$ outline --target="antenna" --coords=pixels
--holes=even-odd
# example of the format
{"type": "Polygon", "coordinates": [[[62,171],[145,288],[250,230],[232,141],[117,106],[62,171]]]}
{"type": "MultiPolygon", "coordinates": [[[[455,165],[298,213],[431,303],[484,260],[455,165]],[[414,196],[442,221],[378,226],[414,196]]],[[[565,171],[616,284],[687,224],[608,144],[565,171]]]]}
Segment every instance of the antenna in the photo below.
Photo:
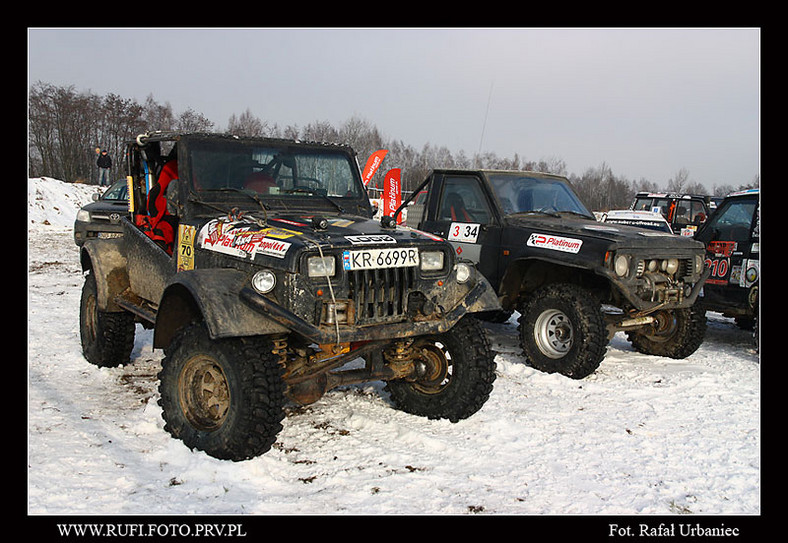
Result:
{"type": "Polygon", "coordinates": [[[491,81],[486,110],[480,138],[479,148],[477,153],[475,162],[478,168],[482,145],[484,137],[484,133],[486,128],[486,124],[488,116],[491,99],[493,89],[494,81],[495,80],[491,81]]]}

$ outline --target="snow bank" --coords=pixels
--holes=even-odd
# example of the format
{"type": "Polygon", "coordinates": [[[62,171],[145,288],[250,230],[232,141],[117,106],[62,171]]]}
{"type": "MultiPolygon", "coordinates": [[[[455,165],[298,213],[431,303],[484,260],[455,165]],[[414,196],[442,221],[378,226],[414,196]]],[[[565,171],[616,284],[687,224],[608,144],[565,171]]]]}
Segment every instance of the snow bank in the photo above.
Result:
{"type": "Polygon", "coordinates": [[[67,183],[51,178],[42,177],[28,179],[28,220],[29,228],[41,226],[51,226],[72,228],[78,209],[92,200],[92,195],[101,192],[106,188],[93,185],[67,183]]]}

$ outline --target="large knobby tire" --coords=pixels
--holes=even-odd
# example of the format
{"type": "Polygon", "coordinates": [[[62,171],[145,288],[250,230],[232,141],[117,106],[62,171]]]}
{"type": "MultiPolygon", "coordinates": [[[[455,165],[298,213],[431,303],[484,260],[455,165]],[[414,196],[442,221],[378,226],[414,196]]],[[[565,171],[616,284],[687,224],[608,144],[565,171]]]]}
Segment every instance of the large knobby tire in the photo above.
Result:
{"type": "Polygon", "coordinates": [[[134,343],[135,329],[134,315],[126,312],[107,312],[99,310],[97,302],[97,287],[95,278],[92,271],[86,275],[81,295],[80,306],[80,336],[84,358],[91,363],[101,367],[112,367],[128,364],[134,343]]]}
{"type": "Polygon", "coordinates": [[[705,335],[706,327],[705,311],[696,306],[690,308],[660,311],[654,314],[655,323],[626,334],[636,351],[646,354],[681,359],[688,357],[696,351],[702,343],[705,335]]]}
{"type": "Polygon", "coordinates": [[[179,333],[168,348],[159,374],[161,398],[159,402],[162,408],[166,431],[192,449],[201,450],[213,457],[235,461],[245,460],[261,455],[270,449],[282,427],[285,399],[282,371],[277,358],[272,352],[272,343],[264,338],[238,338],[211,340],[203,325],[193,324],[179,333]]]}
{"type": "Polygon", "coordinates": [[[552,284],[533,293],[520,308],[519,328],[520,343],[529,365],[545,373],[558,373],[574,379],[581,379],[593,373],[599,366],[605,354],[607,345],[607,332],[601,306],[591,292],[573,284],[552,284]]]}
{"type": "Polygon", "coordinates": [[[471,317],[465,317],[450,330],[440,335],[420,337],[413,344],[419,355],[415,361],[417,377],[387,381],[386,387],[395,406],[405,412],[433,419],[447,419],[454,422],[467,418],[480,410],[489,397],[496,377],[494,355],[485,330],[478,321],[471,317]]]}

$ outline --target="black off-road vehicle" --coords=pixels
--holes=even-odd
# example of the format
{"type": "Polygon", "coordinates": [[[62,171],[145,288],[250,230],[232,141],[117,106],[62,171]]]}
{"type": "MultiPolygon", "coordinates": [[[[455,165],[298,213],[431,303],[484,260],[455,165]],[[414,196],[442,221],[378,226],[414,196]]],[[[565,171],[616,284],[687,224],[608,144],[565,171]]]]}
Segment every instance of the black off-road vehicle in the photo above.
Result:
{"type": "Polygon", "coordinates": [[[428,192],[424,204],[409,207],[408,224],[450,240],[458,256],[472,259],[500,297],[503,312],[488,312],[487,316],[507,318],[516,310],[521,313],[519,330],[522,348],[530,364],[538,369],[580,379],[594,372],[603,359],[609,339],[617,330],[625,330],[633,346],[640,352],[675,358],[686,358],[701,345],[705,332],[705,313],[694,305],[705,279],[703,245],[691,239],[656,231],[597,222],[571,189],[569,182],[560,176],[521,171],[434,170],[413,194],[428,192]]]}
{"type": "Polygon", "coordinates": [[[81,337],[85,358],[100,367],[128,363],[134,340],[136,322],[154,329],[153,346],[166,350],[159,378],[165,429],[187,445],[222,459],[243,460],[266,452],[276,439],[287,400],[308,405],[336,386],[379,380],[385,381],[393,403],[406,412],[456,421],[477,412],[489,396],[495,376],[493,354],[483,328],[470,314],[501,308],[488,282],[467,262],[460,260],[446,241],[397,225],[388,218],[374,222],[354,152],[345,146],[264,139],[250,140],[215,134],[150,133],[139,137],[126,148],[131,211],[123,219],[124,237],[112,240],[88,240],[80,254],[86,277],[81,304],[81,337]]]}
{"type": "Polygon", "coordinates": [[[753,330],[757,342],[757,324],[759,313],[760,257],[760,189],[750,189],[728,194],[715,213],[696,235],[695,239],[704,243],[706,247],[706,265],[712,271],[705,284],[700,301],[707,310],[715,311],[735,319],[740,328],[753,330]]]}

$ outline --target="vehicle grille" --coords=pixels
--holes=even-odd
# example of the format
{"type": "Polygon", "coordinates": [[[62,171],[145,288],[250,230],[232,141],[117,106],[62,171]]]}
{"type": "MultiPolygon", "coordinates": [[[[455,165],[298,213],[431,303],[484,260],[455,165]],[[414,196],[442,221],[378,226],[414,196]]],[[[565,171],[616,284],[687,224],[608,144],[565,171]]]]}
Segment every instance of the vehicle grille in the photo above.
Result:
{"type": "Polygon", "coordinates": [[[355,302],[355,312],[357,324],[367,324],[398,321],[404,317],[407,310],[407,298],[415,279],[415,267],[355,271],[350,272],[349,278],[352,298],[355,302]]]}
{"type": "Polygon", "coordinates": [[[108,213],[101,213],[91,212],[91,219],[94,221],[103,221],[108,222],[114,224],[120,224],[121,214],[116,212],[108,213]]]}
{"type": "Polygon", "coordinates": [[[678,277],[686,281],[688,281],[692,278],[693,274],[693,259],[691,258],[680,259],[680,267],[677,276],[678,277]]]}

